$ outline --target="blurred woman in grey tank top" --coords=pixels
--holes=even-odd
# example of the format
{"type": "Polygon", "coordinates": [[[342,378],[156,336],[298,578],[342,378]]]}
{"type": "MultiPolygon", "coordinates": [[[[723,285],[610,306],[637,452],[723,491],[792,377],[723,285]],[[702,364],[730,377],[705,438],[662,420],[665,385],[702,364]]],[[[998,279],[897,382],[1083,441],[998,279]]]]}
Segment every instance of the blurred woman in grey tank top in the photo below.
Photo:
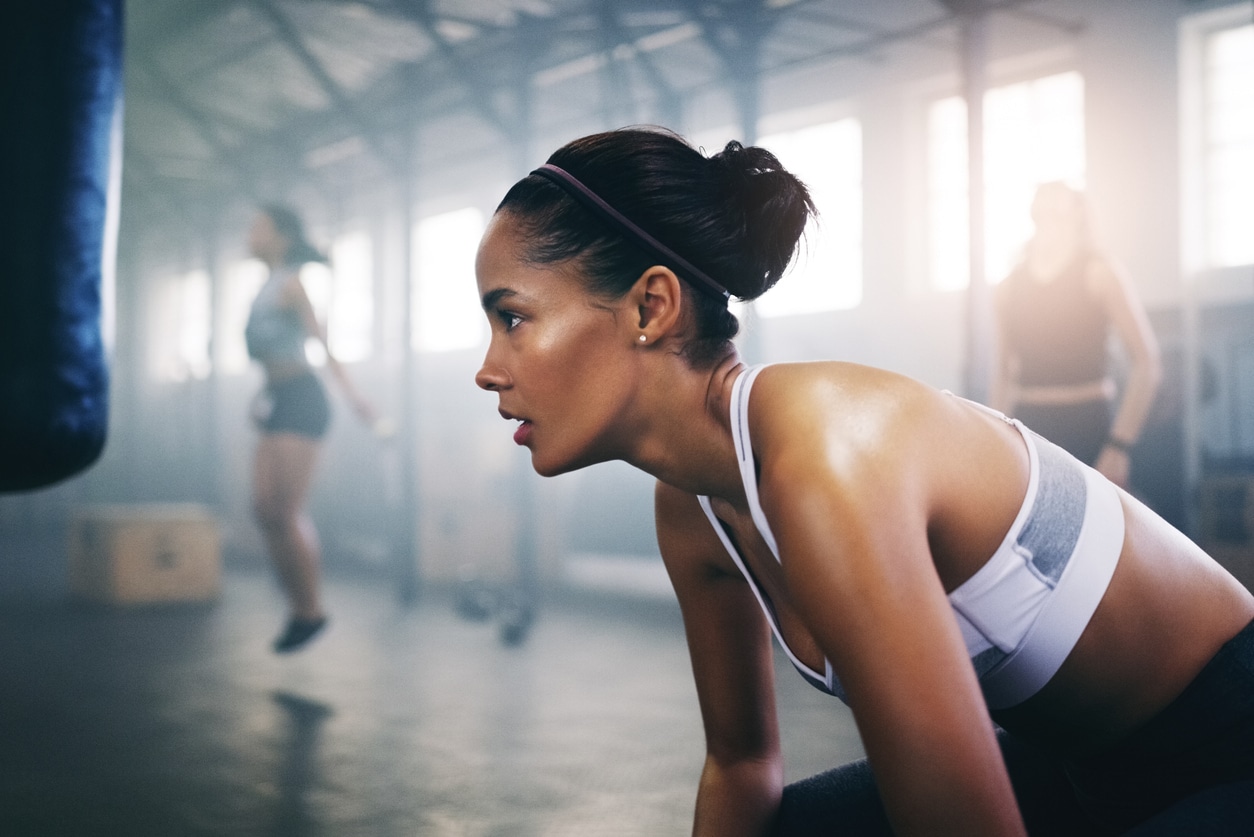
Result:
{"type": "Polygon", "coordinates": [[[321,444],[331,419],[324,386],[304,353],[307,339],[317,339],[326,350],[326,365],[356,413],[367,423],[377,419],[373,406],[359,392],[329,348],[324,327],[319,322],[300,279],[300,268],[311,261],[326,262],[326,258],[306,241],[300,216],[287,207],[272,205],[261,209],[250,228],[248,241],[251,254],[265,263],[271,273],[254,301],[245,332],[249,353],[264,369],[265,385],[253,403],[252,417],[261,434],[256,451],[253,474],[253,509],[290,608],[286,625],[274,642],[274,651],[284,654],[301,648],[324,628],[328,619],[320,596],[320,551],[317,533],[305,506],[321,444]]]}

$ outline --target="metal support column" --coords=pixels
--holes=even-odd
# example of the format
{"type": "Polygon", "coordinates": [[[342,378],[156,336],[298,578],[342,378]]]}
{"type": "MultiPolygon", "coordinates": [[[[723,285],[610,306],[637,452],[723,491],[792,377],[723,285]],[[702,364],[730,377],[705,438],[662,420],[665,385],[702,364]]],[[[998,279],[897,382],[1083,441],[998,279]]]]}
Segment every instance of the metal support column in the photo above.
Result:
{"type": "Polygon", "coordinates": [[[960,15],[963,85],[967,108],[969,237],[969,282],[966,300],[964,395],[979,402],[987,401],[991,380],[992,357],[995,350],[992,302],[985,269],[984,96],[986,88],[985,72],[987,49],[987,10],[980,1],[965,3],[960,15]]]}
{"type": "Polygon", "coordinates": [[[416,602],[420,591],[421,475],[418,440],[420,431],[419,408],[417,401],[419,371],[415,355],[415,325],[413,319],[414,250],[413,245],[414,205],[417,190],[415,159],[417,152],[416,125],[411,122],[405,129],[399,169],[399,209],[402,243],[401,297],[402,339],[400,366],[400,411],[396,454],[399,458],[398,503],[393,522],[398,602],[407,606],[416,602]]]}
{"type": "MultiPolygon", "coordinates": [[[[504,644],[515,645],[525,640],[534,617],[539,595],[539,533],[537,522],[540,505],[537,501],[537,485],[539,478],[531,467],[528,456],[515,459],[515,511],[517,522],[514,545],[515,595],[506,597],[502,604],[500,636],[504,644]]],[[[519,179],[541,161],[534,159],[533,100],[531,78],[535,57],[524,52],[519,56],[520,64],[516,89],[516,119],[514,173],[519,179]]],[[[617,72],[612,66],[608,72],[617,72]]]]}

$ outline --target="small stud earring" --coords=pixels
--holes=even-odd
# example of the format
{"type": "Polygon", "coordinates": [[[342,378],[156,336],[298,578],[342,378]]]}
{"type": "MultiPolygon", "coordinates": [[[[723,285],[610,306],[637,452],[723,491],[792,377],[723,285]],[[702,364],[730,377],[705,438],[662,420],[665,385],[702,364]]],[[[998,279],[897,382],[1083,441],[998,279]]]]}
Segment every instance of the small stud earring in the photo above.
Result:
{"type": "Polygon", "coordinates": [[[647,337],[645,334],[641,334],[638,339],[642,343],[646,342],[647,341],[647,337]]]}

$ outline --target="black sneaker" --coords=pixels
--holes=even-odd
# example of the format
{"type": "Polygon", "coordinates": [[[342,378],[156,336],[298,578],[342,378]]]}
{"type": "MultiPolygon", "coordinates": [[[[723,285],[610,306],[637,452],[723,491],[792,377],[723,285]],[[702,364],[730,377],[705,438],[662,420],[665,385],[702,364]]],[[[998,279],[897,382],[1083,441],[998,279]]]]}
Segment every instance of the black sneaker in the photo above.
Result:
{"type": "Polygon", "coordinates": [[[273,648],[276,653],[288,653],[299,649],[321,632],[326,625],[328,619],[324,617],[314,620],[303,620],[292,618],[287,624],[283,633],[273,642],[273,648]]]}

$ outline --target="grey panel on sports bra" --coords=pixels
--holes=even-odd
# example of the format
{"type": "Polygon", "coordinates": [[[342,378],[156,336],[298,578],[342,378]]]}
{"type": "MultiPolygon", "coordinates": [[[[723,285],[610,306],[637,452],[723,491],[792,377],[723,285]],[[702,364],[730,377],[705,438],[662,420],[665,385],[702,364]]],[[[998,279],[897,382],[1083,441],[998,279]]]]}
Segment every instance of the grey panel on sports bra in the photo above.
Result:
{"type": "Polygon", "coordinates": [[[1083,475],[1067,453],[1038,436],[1038,453],[1040,465],[1037,495],[1031,511],[1016,541],[1018,551],[1029,558],[1028,566],[1037,577],[1051,588],[1055,587],[1075,548],[1085,517],[1087,489],[1083,475]]]}

